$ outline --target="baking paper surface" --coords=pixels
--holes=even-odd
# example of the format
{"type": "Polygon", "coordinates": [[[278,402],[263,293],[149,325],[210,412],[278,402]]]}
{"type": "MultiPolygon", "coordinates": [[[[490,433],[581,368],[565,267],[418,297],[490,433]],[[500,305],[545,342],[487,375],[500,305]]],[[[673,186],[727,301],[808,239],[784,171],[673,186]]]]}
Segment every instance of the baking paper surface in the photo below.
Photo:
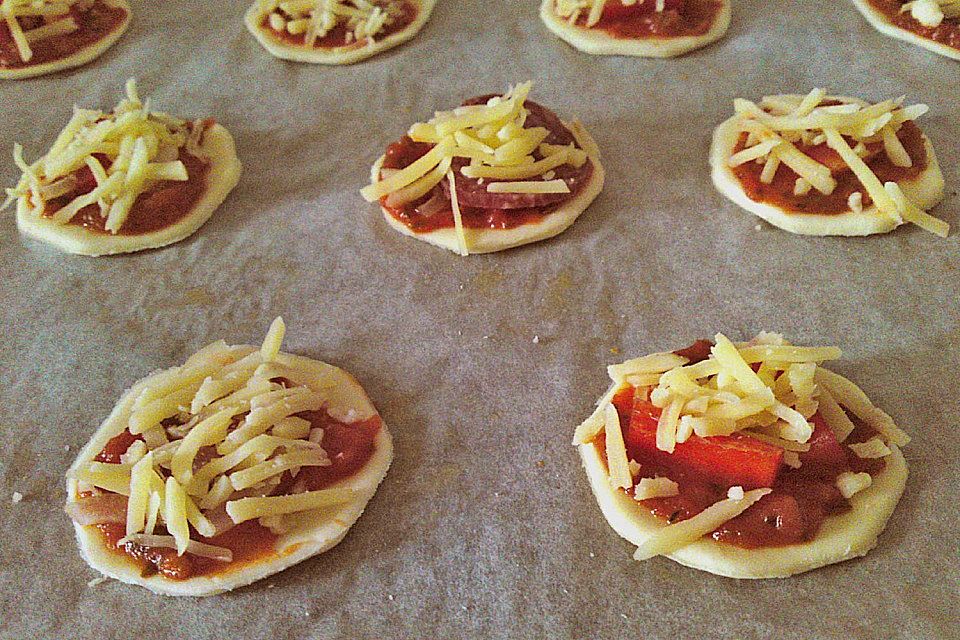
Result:
{"type": "MultiPolygon", "coordinates": [[[[336,69],[283,62],[270,57],[241,25],[245,2],[135,2],[131,30],[99,60],[79,70],[0,86],[0,140],[5,151],[20,140],[30,160],[47,150],[75,104],[109,109],[132,76],[156,108],[187,117],[214,116],[235,135],[244,171],[239,187],[194,237],[166,249],[113,258],[78,258],[18,237],[12,215],[0,218],[0,382],[0,638],[772,638],[949,638],[958,629],[960,438],[960,259],[956,230],[946,241],[912,227],[868,239],[806,239],[774,229],[719,196],[711,186],[706,155],[713,126],[732,114],[733,97],[806,91],[815,86],[876,101],[901,95],[932,108],[919,122],[936,146],[948,186],[946,201],[932,212],[959,226],[958,64],[876,33],[848,2],[769,3],[737,0],[728,36],[713,46],[668,62],[580,55],[550,34],[538,19],[538,1],[440,0],[431,21],[413,42],[361,64],[336,69]],[[630,546],[606,526],[569,440],[607,384],[604,366],[635,355],[675,348],[719,331],[744,340],[762,329],[780,331],[797,343],[839,345],[846,357],[833,368],[853,379],[915,439],[905,451],[912,469],[904,498],[870,556],[782,581],[739,582],[689,570],[662,558],[635,564],[630,546]],[[287,350],[332,362],[358,376],[393,431],[397,449],[393,469],[342,545],[279,575],[222,597],[168,600],[113,581],[87,587],[94,574],[78,555],[63,504],[63,472],[123,391],[144,374],[176,364],[212,339],[251,344],[282,314],[288,324],[287,350]],[[462,258],[394,233],[359,195],[371,162],[412,123],[473,96],[529,79],[535,80],[533,99],[585,124],[602,148],[608,187],[573,227],[555,239],[508,252],[462,258]]],[[[11,159],[2,159],[0,182],[12,186],[20,176],[11,159]]]]}

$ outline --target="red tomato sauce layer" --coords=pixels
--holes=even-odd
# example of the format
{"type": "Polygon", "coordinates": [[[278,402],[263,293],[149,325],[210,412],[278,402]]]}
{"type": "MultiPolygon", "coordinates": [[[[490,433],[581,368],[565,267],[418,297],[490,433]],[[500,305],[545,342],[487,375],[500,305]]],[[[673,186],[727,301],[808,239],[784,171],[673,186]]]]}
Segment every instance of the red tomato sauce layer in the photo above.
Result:
{"type": "MultiPolygon", "coordinates": [[[[800,177],[786,165],[780,164],[771,184],[761,183],[760,176],[764,165],[753,161],[731,168],[750,200],[767,203],[795,213],[840,214],[850,212],[848,201],[851,193],[862,192],[864,209],[873,202],[855,174],[844,165],[838,155],[824,143],[816,146],[797,145],[800,150],[832,169],[837,186],[829,196],[813,189],[806,195],[799,196],[794,194],[795,181],[800,177]]],[[[914,178],[924,171],[929,163],[921,130],[911,121],[907,121],[896,134],[913,161],[912,167],[898,167],[891,162],[883,149],[882,142],[868,145],[869,156],[864,160],[882,182],[892,181],[897,182],[914,178]]],[[[742,134],[733,152],[738,152],[744,148],[747,135],[742,134]]]]}
{"type": "Polygon", "coordinates": [[[901,8],[905,2],[898,0],[868,0],[871,6],[885,15],[888,20],[896,26],[914,33],[919,36],[926,38],[947,46],[960,50],[960,19],[954,18],[944,18],[940,25],[936,27],[926,27],[918,21],[908,12],[901,13],[901,8]]]}
{"type": "MultiPolygon", "coordinates": [[[[203,196],[206,189],[210,163],[192,155],[182,147],[179,152],[179,159],[185,166],[188,176],[187,181],[160,181],[138,196],[117,235],[132,236],[154,232],[175,224],[187,216],[203,196]]],[[[77,197],[93,191],[97,184],[92,171],[85,166],[74,172],[78,184],[69,194],[45,202],[43,217],[50,217],[77,197]]],[[[100,207],[95,203],[81,209],[68,224],[82,227],[90,232],[109,235],[105,228],[106,218],[101,216],[100,207]]],[[[108,168],[110,163],[106,155],[94,154],[104,167],[108,168]]],[[[211,126],[213,121],[209,120],[203,126],[211,126]]]]}
{"type": "MultiPolygon", "coordinates": [[[[353,40],[353,30],[349,28],[345,22],[339,22],[325,36],[316,40],[313,48],[322,49],[329,49],[347,47],[357,47],[366,46],[367,40],[353,40]]],[[[383,30],[374,35],[374,40],[378,41],[403,30],[415,21],[418,13],[417,5],[407,0],[399,6],[399,11],[391,22],[385,25],[383,30]]],[[[275,39],[287,44],[305,46],[305,34],[292,34],[285,30],[280,32],[273,29],[269,23],[269,14],[261,20],[261,27],[275,39]]]]}
{"type": "MultiPolygon", "coordinates": [[[[663,39],[687,36],[700,36],[706,34],[713,25],[723,6],[719,0],[665,0],[664,10],[659,12],[655,10],[656,0],[642,0],[635,5],[627,6],[619,0],[609,0],[606,4],[599,20],[591,29],[600,29],[614,37],[624,39],[663,39]]],[[[578,26],[585,27],[588,17],[584,11],[577,21],[578,26]]]]}
{"type": "MultiPolygon", "coordinates": [[[[77,23],[79,29],[69,34],[45,38],[29,45],[34,54],[29,62],[23,62],[7,25],[0,20],[0,67],[9,69],[22,68],[53,62],[67,57],[99,41],[120,27],[127,17],[127,11],[122,8],[108,6],[105,2],[97,1],[88,9],[82,11],[75,7],[71,8],[71,14],[77,23]]],[[[17,18],[21,27],[27,30],[43,26],[43,19],[34,17],[17,18]]]]}
{"type": "MultiPolygon", "coordinates": [[[[174,549],[149,547],[128,543],[118,546],[125,533],[125,524],[104,524],[94,525],[100,532],[106,546],[138,563],[144,576],[159,573],[168,578],[177,580],[227,573],[253,563],[275,557],[277,536],[254,519],[240,524],[215,537],[205,538],[192,531],[191,539],[232,550],[234,561],[227,563],[187,553],[179,557],[174,549]]],[[[375,440],[382,424],[378,416],[350,424],[339,422],[324,411],[300,412],[297,416],[310,421],[312,426],[325,429],[321,444],[333,464],[325,467],[303,467],[295,480],[286,472],[274,495],[282,495],[290,491],[295,482],[303,482],[306,491],[323,489],[358,472],[372,457],[375,451],[375,440]]],[[[109,441],[95,459],[100,462],[119,463],[120,457],[133,442],[142,438],[125,431],[109,441]]]]}
{"type": "MultiPolygon", "coordinates": [[[[801,468],[794,469],[782,464],[782,452],[779,448],[741,434],[703,438],[693,435],[687,442],[677,444],[673,454],[655,449],[656,428],[660,410],[648,402],[634,398],[634,388],[629,385],[618,391],[613,401],[618,411],[629,458],[640,463],[640,477],[667,477],[679,484],[680,494],[674,497],[643,500],[641,504],[657,517],[670,523],[686,520],[726,497],[730,486],[742,486],[746,489],[769,487],[774,490],[743,513],[712,532],[711,539],[745,548],[774,547],[802,543],[813,539],[826,518],[849,511],[850,505],[835,486],[836,477],[845,471],[879,473],[886,466],[883,459],[861,459],[846,445],[866,441],[878,434],[852,417],[858,427],[844,443],[838,443],[833,433],[817,413],[811,419],[815,427],[808,452],[800,453],[801,468]]],[[[592,443],[605,460],[604,435],[600,434],[592,443]]]]}

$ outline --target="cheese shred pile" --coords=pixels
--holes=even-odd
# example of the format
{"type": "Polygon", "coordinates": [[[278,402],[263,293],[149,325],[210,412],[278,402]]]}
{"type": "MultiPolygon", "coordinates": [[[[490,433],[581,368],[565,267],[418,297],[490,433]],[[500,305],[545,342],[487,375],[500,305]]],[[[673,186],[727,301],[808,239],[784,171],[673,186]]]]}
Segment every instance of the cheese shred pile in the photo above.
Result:
{"type": "MultiPolygon", "coordinates": [[[[467,158],[470,162],[459,171],[464,177],[486,181],[487,193],[569,193],[570,189],[563,179],[552,179],[554,169],[566,164],[579,168],[589,159],[583,147],[579,123],[573,123],[571,129],[577,144],[555,145],[543,143],[550,133],[546,127],[524,127],[529,112],[524,105],[532,87],[531,81],[514,87],[504,95],[491,98],[486,104],[463,106],[447,112],[437,112],[429,122],[414,124],[407,133],[413,141],[434,144],[430,151],[403,169],[381,169],[381,179],[361,190],[362,196],[370,203],[386,197],[386,206],[398,207],[423,197],[448,176],[454,158],[467,158]]],[[[451,180],[451,190],[455,191],[455,181],[451,180]]]]}
{"type": "MultiPolygon", "coordinates": [[[[880,147],[894,166],[909,167],[914,163],[896,134],[904,123],[917,119],[928,111],[926,104],[903,106],[904,97],[873,104],[845,101],[827,96],[823,89],[815,89],[805,96],[767,96],[758,104],[742,98],[734,102],[740,129],[746,136],[746,146],[728,159],[729,166],[734,167],[753,161],[763,165],[760,181],[770,185],[781,163],[799,175],[794,190],[794,195],[805,195],[813,189],[827,196],[838,186],[830,168],[800,149],[826,144],[855,175],[873,202],[879,215],[885,216],[899,224],[905,220],[945,238],[950,230],[947,223],[928,214],[909,200],[896,182],[882,183],[864,159],[870,153],[869,147],[880,147]],[[825,101],[842,103],[822,105],[825,101]]],[[[849,203],[853,211],[860,212],[863,193],[849,203]]]]}
{"type": "Polygon", "coordinates": [[[22,62],[29,62],[34,54],[31,45],[48,38],[67,35],[78,30],[79,26],[71,13],[72,8],[84,10],[94,4],[93,0],[0,0],[0,14],[8,29],[22,62]],[[18,17],[33,20],[40,19],[41,25],[26,29],[21,24],[18,17]]]}
{"type": "Polygon", "coordinates": [[[189,177],[185,165],[179,159],[179,150],[184,147],[190,155],[202,158],[201,139],[204,127],[201,122],[191,123],[150,109],[149,100],[141,101],[133,79],[126,84],[126,97],[109,113],[75,107],[73,116],[45,156],[30,165],[25,161],[21,144],[14,145],[14,161],[24,173],[17,186],[7,190],[7,205],[14,199],[23,198],[33,215],[42,216],[48,201],[73,193],[78,185],[77,171],[88,168],[96,183],[92,190],[80,194],[46,218],[58,224],[66,224],[85,207],[96,205],[109,233],[116,234],[126,221],[137,198],[159,181],[187,181],[189,177]]]}
{"type": "MultiPolygon", "coordinates": [[[[567,19],[570,24],[575,24],[582,15],[586,14],[586,27],[594,27],[599,21],[608,0],[556,0],[555,9],[558,16],[567,19]]],[[[665,8],[665,0],[621,0],[621,4],[628,7],[633,6],[641,6],[646,2],[653,4],[654,12],[663,12],[665,8]]]]}
{"type": "Polygon", "coordinates": [[[403,8],[401,2],[374,2],[370,0],[260,0],[260,9],[267,16],[269,27],[275,31],[304,36],[304,45],[312,47],[340,24],[347,28],[347,42],[366,42],[372,46],[375,36],[401,16],[403,8]]]}
{"type": "MultiPolygon", "coordinates": [[[[851,381],[820,366],[823,361],[840,358],[840,350],[834,347],[803,347],[790,345],[780,335],[763,332],[748,343],[735,344],[719,333],[707,359],[691,364],[687,358],[673,353],[657,353],[608,367],[613,386],[599,403],[595,412],[575,430],[574,445],[589,445],[603,432],[611,486],[633,491],[637,500],[678,495],[677,483],[665,478],[643,478],[634,482],[641,465],[628,457],[613,396],[628,383],[661,411],[656,432],[656,448],[669,453],[695,434],[703,438],[740,433],[784,449],[784,461],[790,466],[800,466],[798,454],[809,450],[814,427],[809,418],[817,411],[842,444],[855,428],[848,411],[881,435],[864,443],[850,446],[862,458],[880,458],[892,453],[890,446],[905,446],[910,438],[851,381]]],[[[771,490],[763,488],[745,492],[741,487],[731,487],[729,497],[688,520],[663,527],[639,548],[635,557],[641,559],[672,552],[697,540],[750,507],[771,490]]],[[[870,474],[840,474],[836,484],[846,498],[870,485],[870,474]]]]}
{"type": "Polygon", "coordinates": [[[308,377],[279,352],[285,329],[283,320],[276,318],[259,349],[229,346],[219,340],[191,356],[183,366],[155,375],[126,410],[126,429],[138,437],[116,464],[90,461],[72,470],[70,476],[79,482],[79,491],[104,490],[128,496],[124,542],[175,548],[179,554],[188,552],[229,562],[231,550],[212,546],[191,538],[191,528],[202,537],[211,537],[236,524],[255,519],[278,534],[285,530],[284,515],[342,504],[356,497],[353,489],[343,488],[309,491],[296,480],[302,468],[332,464],[321,444],[324,431],[294,414],[324,409],[326,397],[305,383],[308,377]],[[295,479],[292,491],[284,495],[273,495],[287,471],[295,479]],[[291,385],[285,386],[274,381],[284,377],[291,385]]]}

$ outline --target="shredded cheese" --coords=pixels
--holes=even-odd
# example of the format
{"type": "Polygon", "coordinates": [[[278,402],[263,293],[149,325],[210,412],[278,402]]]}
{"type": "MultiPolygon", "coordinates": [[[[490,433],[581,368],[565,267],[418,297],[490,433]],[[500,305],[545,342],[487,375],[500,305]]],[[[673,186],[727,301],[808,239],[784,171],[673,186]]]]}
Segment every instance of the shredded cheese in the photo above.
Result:
{"type": "Polygon", "coordinates": [[[764,488],[748,491],[740,498],[729,497],[708,507],[703,511],[688,519],[663,527],[646,539],[638,548],[633,556],[635,560],[644,560],[660,555],[671,553],[696,541],[745,511],[764,496],[772,491],[764,488]]]}
{"type": "Polygon", "coordinates": [[[78,195],[46,218],[58,224],[66,224],[85,207],[96,206],[108,232],[114,234],[121,230],[139,196],[161,181],[185,181],[189,179],[185,165],[178,159],[180,148],[197,157],[203,157],[198,142],[203,130],[202,123],[191,123],[149,109],[149,101],[141,101],[134,80],[129,80],[126,87],[126,97],[109,113],[76,108],[73,116],[45,156],[29,165],[22,159],[22,147],[15,145],[14,159],[24,174],[16,187],[7,190],[8,202],[19,198],[26,203],[31,214],[38,217],[45,216],[45,205],[52,199],[70,193],[76,185],[75,172],[88,168],[97,184],[90,191],[78,195]],[[110,163],[104,167],[102,157],[110,163]]]}
{"type": "MultiPolygon", "coordinates": [[[[771,184],[781,164],[786,165],[798,175],[793,192],[797,196],[805,196],[813,190],[830,195],[838,185],[830,168],[807,154],[804,149],[824,144],[837,153],[846,168],[852,171],[875,206],[877,214],[888,218],[899,224],[905,220],[944,237],[950,231],[947,223],[932,217],[907,199],[896,183],[883,184],[864,159],[870,152],[867,145],[879,145],[892,164],[909,168],[913,163],[897,133],[904,123],[916,119],[929,109],[924,105],[903,106],[903,98],[872,104],[844,101],[839,104],[822,104],[840,99],[827,96],[825,90],[817,88],[802,98],[791,96],[767,96],[757,104],[740,98],[734,101],[738,128],[746,136],[746,146],[729,157],[727,162],[732,168],[753,161],[764,164],[760,178],[762,183],[771,184]]],[[[960,0],[917,0],[903,5],[913,10],[932,11],[931,7],[956,6],[960,14],[960,0]]],[[[848,210],[862,214],[864,194],[856,191],[848,200],[848,210]]]]}
{"type": "Polygon", "coordinates": [[[295,413],[323,409],[328,398],[310,387],[297,386],[298,373],[288,371],[289,361],[280,351],[284,333],[283,321],[277,317],[259,349],[229,347],[220,340],[202,349],[181,366],[154,376],[139,393],[125,428],[134,433],[144,432],[144,440],[132,443],[119,464],[90,461],[75,468],[69,475],[80,483],[81,490],[92,487],[128,496],[124,540],[147,546],[167,546],[183,553],[225,558],[222,552],[198,542],[197,536],[208,538],[218,535],[221,518],[209,518],[211,510],[226,509],[235,523],[261,517],[263,526],[284,527],[284,515],[348,502],[358,494],[350,488],[272,496],[285,473],[296,477],[303,468],[332,464],[322,445],[324,430],[295,413]],[[270,379],[281,377],[294,385],[288,388],[270,379]]]}
{"type": "Polygon", "coordinates": [[[69,34],[80,28],[71,14],[71,8],[75,5],[85,5],[87,0],[0,0],[0,17],[5,23],[16,48],[21,61],[25,63],[32,60],[34,53],[30,45],[45,39],[69,34]],[[41,18],[44,24],[30,29],[24,29],[20,22],[19,18],[41,18]]]}
{"type": "Polygon", "coordinates": [[[633,486],[633,478],[629,467],[629,463],[617,410],[612,404],[608,404],[605,409],[604,418],[605,444],[610,480],[613,486],[619,488],[629,488],[633,486]]]}
{"type": "Polygon", "coordinates": [[[912,18],[925,27],[934,28],[939,27],[945,18],[960,18],[960,0],[915,0],[902,4],[900,13],[910,12],[912,18]]]}
{"type": "Polygon", "coordinates": [[[872,476],[868,473],[864,472],[856,473],[847,471],[838,475],[836,479],[836,485],[844,498],[849,499],[861,491],[868,488],[872,485],[872,476]]]}
{"type": "MultiPolygon", "coordinates": [[[[361,194],[369,203],[384,198],[387,206],[396,207],[423,197],[445,178],[450,186],[451,200],[455,199],[456,191],[454,175],[458,171],[463,177],[486,182],[486,190],[490,193],[517,193],[536,194],[571,193],[566,181],[557,178],[554,170],[566,164],[580,168],[588,159],[588,152],[581,148],[579,142],[568,145],[554,145],[545,142],[550,133],[546,127],[528,127],[525,123],[530,111],[524,105],[533,83],[527,82],[513,87],[505,94],[491,98],[486,104],[462,106],[450,111],[437,113],[427,123],[415,123],[407,133],[413,141],[434,145],[428,152],[406,167],[398,170],[382,169],[374,182],[361,190],[361,194]],[[468,164],[452,165],[456,159],[469,160],[468,164]]],[[[456,220],[458,205],[453,211],[456,220]]]]}
{"type": "Polygon", "coordinates": [[[264,362],[272,362],[277,358],[285,333],[285,324],[282,317],[277,317],[272,323],[263,341],[260,352],[261,358],[264,362]]]}
{"type": "Polygon", "coordinates": [[[881,438],[875,437],[861,443],[854,443],[847,446],[859,457],[863,459],[874,459],[886,457],[891,454],[891,451],[881,438]]]}
{"type": "Polygon", "coordinates": [[[827,389],[832,397],[841,405],[882,435],[888,442],[892,442],[901,447],[909,444],[910,438],[907,434],[897,427],[891,417],[873,404],[862,390],[851,381],[840,375],[819,367],[815,376],[818,383],[827,389]]]}
{"type": "Polygon", "coordinates": [[[459,204],[459,199],[454,172],[450,168],[447,177],[450,187],[451,208],[454,219],[454,224],[458,247],[458,253],[462,256],[467,256],[469,252],[461,211],[459,204]]]}
{"type": "Polygon", "coordinates": [[[515,193],[538,194],[561,194],[570,193],[570,189],[564,180],[560,179],[554,179],[552,180],[528,181],[500,182],[501,183],[493,182],[487,184],[487,191],[491,193],[515,193]]]}
{"type": "Polygon", "coordinates": [[[259,0],[260,11],[267,19],[269,28],[277,32],[304,36],[304,46],[312,48],[338,26],[343,26],[347,31],[345,44],[360,43],[373,44],[376,37],[403,16],[403,3],[393,0],[259,0]]]}
{"type": "Polygon", "coordinates": [[[680,494],[679,485],[671,479],[664,477],[658,477],[654,478],[641,478],[634,489],[634,499],[639,501],[648,499],[672,497],[680,494]]]}
{"type": "MultiPolygon", "coordinates": [[[[576,23],[580,16],[586,12],[585,26],[589,28],[595,26],[602,16],[607,0],[555,0],[555,11],[558,16],[567,20],[572,24],[576,23]]],[[[647,0],[619,0],[623,6],[642,6],[647,0]]],[[[660,13],[665,10],[665,0],[649,0],[653,2],[655,12],[660,13]]]]}
{"type": "Polygon", "coordinates": [[[255,498],[257,497],[243,498],[228,502],[226,508],[228,514],[235,523],[239,524],[248,520],[274,515],[282,515],[332,506],[348,502],[356,498],[357,494],[356,490],[348,488],[325,489],[327,490],[308,491],[303,493],[283,496],[255,498]]]}
{"type": "MultiPolygon", "coordinates": [[[[626,383],[649,390],[649,401],[661,410],[657,428],[656,443],[658,449],[669,452],[695,434],[701,437],[727,435],[741,431],[789,451],[800,452],[809,450],[808,442],[814,430],[809,418],[821,407],[820,362],[840,357],[840,350],[834,347],[800,347],[785,343],[781,335],[762,334],[748,343],[735,344],[722,334],[717,334],[709,357],[694,364],[675,354],[656,354],[630,360],[607,368],[614,385],[601,402],[600,413],[607,412],[616,389],[626,383]]],[[[575,443],[589,442],[601,428],[602,418],[596,412],[578,428],[575,443]]],[[[827,419],[838,422],[842,419],[830,412],[827,419]]],[[[838,404],[839,413],[849,421],[838,404]]]]}

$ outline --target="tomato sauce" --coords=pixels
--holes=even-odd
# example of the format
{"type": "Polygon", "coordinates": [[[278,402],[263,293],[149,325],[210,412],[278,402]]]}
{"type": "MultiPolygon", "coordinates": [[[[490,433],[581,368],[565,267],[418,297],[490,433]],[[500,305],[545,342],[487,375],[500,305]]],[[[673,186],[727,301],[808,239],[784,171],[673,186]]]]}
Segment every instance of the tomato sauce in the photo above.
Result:
{"type": "MultiPolygon", "coordinates": [[[[188,176],[187,181],[160,181],[138,196],[117,235],[131,236],[155,232],[178,222],[189,214],[206,190],[210,162],[192,155],[181,147],[178,158],[185,166],[188,176]]],[[[77,197],[91,191],[97,184],[90,169],[85,166],[73,173],[77,180],[77,186],[70,193],[45,203],[43,217],[50,217],[77,197]]],[[[106,218],[101,215],[100,207],[95,203],[81,209],[68,223],[98,234],[111,235],[105,230],[106,218]]],[[[109,167],[109,161],[106,156],[95,154],[105,168],[109,167]]]]}
{"type": "MultiPolygon", "coordinates": [[[[751,200],[768,203],[793,213],[840,214],[850,212],[848,201],[851,193],[862,192],[864,209],[872,203],[871,199],[855,174],[847,168],[839,173],[834,171],[833,176],[837,183],[835,190],[828,195],[813,189],[806,195],[794,195],[794,187],[799,175],[784,164],[780,165],[771,184],[765,184],[759,179],[764,165],[752,161],[732,168],[746,194],[751,200]]],[[[881,145],[871,150],[875,154],[865,162],[882,182],[891,181],[897,182],[914,178],[927,168],[928,160],[921,130],[911,121],[906,121],[896,134],[913,161],[912,167],[898,167],[889,160],[881,145]]],[[[813,147],[798,145],[801,150],[819,161],[828,160],[836,154],[824,144],[813,147]]],[[[733,152],[744,149],[747,135],[742,134],[733,152]]]]}
{"type": "Polygon", "coordinates": [[[944,18],[940,25],[936,27],[928,27],[923,25],[908,12],[901,13],[901,8],[905,2],[898,0],[869,0],[870,5],[883,14],[894,25],[941,44],[960,50],[960,19],[954,18],[944,18]]]}
{"type": "MultiPolygon", "coordinates": [[[[349,28],[345,22],[338,22],[325,36],[316,40],[313,48],[326,49],[349,47],[354,48],[366,46],[367,39],[358,41],[352,39],[353,30],[349,28]]],[[[417,6],[408,0],[404,0],[403,4],[398,4],[398,9],[391,22],[385,25],[383,29],[374,36],[374,40],[381,40],[404,29],[415,21],[418,13],[417,6]]],[[[272,36],[283,43],[300,46],[305,45],[305,34],[292,34],[285,30],[278,32],[269,25],[269,14],[261,20],[261,27],[272,36]]]]}
{"type": "MultiPolygon", "coordinates": [[[[858,427],[843,444],[838,443],[818,414],[811,419],[816,428],[810,442],[810,451],[799,454],[802,466],[798,469],[782,466],[771,486],[773,490],[741,515],[725,523],[711,534],[713,540],[745,548],[775,547],[806,542],[814,538],[826,518],[849,511],[850,505],[835,486],[836,477],[844,471],[879,473],[885,466],[884,459],[860,459],[847,445],[866,441],[878,434],[851,415],[858,427]]],[[[662,456],[651,458],[631,446],[630,424],[635,415],[634,402],[634,388],[629,385],[618,391],[613,401],[618,411],[629,456],[640,464],[640,477],[667,477],[679,484],[680,494],[674,497],[643,500],[641,504],[657,517],[671,523],[689,519],[713,504],[726,498],[729,484],[718,484],[689,466],[678,467],[662,456]]],[[[602,432],[592,443],[605,461],[605,441],[602,432]]]]}
{"type": "MultiPolygon", "coordinates": [[[[706,34],[714,23],[723,6],[719,0],[666,0],[664,11],[658,12],[654,10],[655,0],[643,0],[639,5],[625,6],[618,0],[609,0],[598,22],[590,29],[600,29],[617,38],[626,39],[634,39],[675,38],[685,36],[700,36],[706,34]]],[[[578,19],[577,24],[585,28],[588,17],[584,12],[578,19]]]]}
{"type": "MultiPolygon", "coordinates": [[[[181,580],[199,576],[222,575],[256,562],[278,557],[276,542],[278,537],[254,519],[240,524],[215,537],[205,538],[194,533],[190,538],[204,543],[230,549],[234,559],[228,563],[187,553],[179,557],[174,549],[147,547],[133,543],[117,544],[125,535],[125,524],[104,524],[94,525],[100,532],[106,546],[138,563],[144,576],[159,573],[170,579],[181,580]]],[[[350,424],[340,422],[321,410],[300,413],[296,415],[310,421],[312,426],[325,429],[321,444],[333,463],[328,467],[303,467],[296,480],[286,472],[275,495],[281,495],[289,490],[297,480],[305,479],[305,490],[317,490],[325,488],[358,472],[373,456],[375,449],[374,443],[382,423],[378,416],[350,424]]],[[[119,458],[133,442],[141,438],[125,431],[109,441],[95,459],[102,462],[119,463],[119,458]]]]}
{"type": "MultiPolygon", "coordinates": [[[[29,62],[23,62],[7,25],[0,20],[0,67],[10,69],[23,68],[57,61],[67,57],[101,40],[121,27],[129,13],[123,8],[110,6],[99,0],[88,9],[81,11],[75,7],[71,8],[71,14],[78,25],[78,29],[71,33],[44,39],[30,44],[34,55],[29,62]]],[[[32,28],[43,25],[27,23],[28,18],[18,18],[22,27],[32,28]]]]}

